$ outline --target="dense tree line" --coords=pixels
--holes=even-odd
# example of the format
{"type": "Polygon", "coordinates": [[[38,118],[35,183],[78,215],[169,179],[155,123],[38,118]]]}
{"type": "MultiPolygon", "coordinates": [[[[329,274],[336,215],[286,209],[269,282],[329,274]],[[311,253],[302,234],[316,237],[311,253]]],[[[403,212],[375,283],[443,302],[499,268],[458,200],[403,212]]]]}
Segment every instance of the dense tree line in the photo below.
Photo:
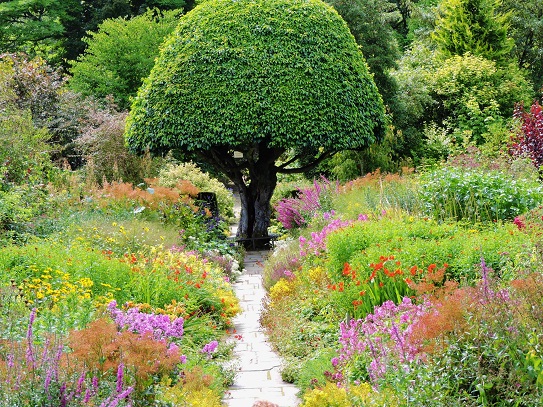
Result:
{"type": "MultiPolygon", "coordinates": [[[[505,151],[510,137],[513,109],[517,102],[527,106],[541,96],[543,81],[543,3],[537,1],[519,2],[511,0],[327,0],[344,20],[363,54],[384,103],[387,114],[387,131],[380,142],[357,151],[342,152],[330,161],[322,163],[315,171],[346,179],[377,168],[393,170],[403,165],[417,165],[422,162],[442,159],[473,144],[493,155],[505,151]]],[[[36,128],[47,128],[53,156],[58,159],[77,156],[77,139],[81,137],[82,106],[99,106],[126,111],[142,82],[149,74],[163,42],[174,30],[183,15],[195,7],[194,2],[182,0],[26,0],[0,1],[0,52],[12,71],[19,108],[29,113],[36,128]]],[[[306,155],[299,158],[302,166],[312,158],[306,155]]]]}

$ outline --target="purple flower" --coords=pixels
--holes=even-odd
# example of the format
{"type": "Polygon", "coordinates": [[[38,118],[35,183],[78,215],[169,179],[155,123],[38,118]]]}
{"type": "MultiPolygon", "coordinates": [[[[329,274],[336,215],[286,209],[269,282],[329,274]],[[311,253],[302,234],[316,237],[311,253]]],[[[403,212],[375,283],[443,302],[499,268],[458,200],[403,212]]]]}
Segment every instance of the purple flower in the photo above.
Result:
{"type": "Polygon", "coordinates": [[[184,323],[184,319],[180,317],[176,318],[172,321],[168,315],[156,314],[151,314],[140,312],[138,308],[132,308],[125,312],[118,309],[115,301],[113,301],[107,306],[111,316],[116,323],[119,329],[124,329],[142,334],[150,333],[157,340],[176,338],[182,338],[184,331],[183,327],[184,323]]]}
{"type": "Polygon", "coordinates": [[[206,353],[210,358],[213,352],[215,352],[218,346],[218,342],[215,340],[214,340],[205,345],[204,346],[201,351],[202,353],[206,353]]]}
{"type": "Polygon", "coordinates": [[[121,362],[118,367],[117,374],[117,378],[116,389],[117,393],[121,393],[123,385],[124,371],[124,364],[121,362]]]}

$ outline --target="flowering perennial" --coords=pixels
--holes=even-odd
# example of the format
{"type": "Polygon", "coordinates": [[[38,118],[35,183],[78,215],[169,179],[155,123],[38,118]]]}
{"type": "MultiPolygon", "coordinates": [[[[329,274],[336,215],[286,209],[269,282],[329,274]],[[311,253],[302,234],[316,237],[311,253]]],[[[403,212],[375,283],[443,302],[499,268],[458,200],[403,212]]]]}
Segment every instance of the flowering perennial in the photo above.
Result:
{"type": "Polygon", "coordinates": [[[126,313],[118,309],[116,301],[114,300],[108,305],[108,309],[113,319],[119,328],[142,334],[151,333],[156,340],[160,340],[174,338],[181,338],[183,335],[183,327],[184,319],[180,317],[171,320],[169,315],[151,314],[140,312],[138,308],[130,308],[126,313]]]}

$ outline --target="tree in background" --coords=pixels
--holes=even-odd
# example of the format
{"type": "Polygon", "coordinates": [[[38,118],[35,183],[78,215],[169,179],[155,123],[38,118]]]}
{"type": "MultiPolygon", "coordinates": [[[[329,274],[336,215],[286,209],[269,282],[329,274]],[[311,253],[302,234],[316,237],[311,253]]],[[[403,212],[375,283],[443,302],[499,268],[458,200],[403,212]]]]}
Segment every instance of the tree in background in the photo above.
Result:
{"type": "Polygon", "coordinates": [[[332,5],[346,22],[357,43],[362,47],[362,51],[379,90],[386,104],[390,103],[396,90],[396,84],[387,72],[396,66],[396,62],[400,54],[392,25],[402,18],[394,5],[386,0],[328,0],[328,4],[332,5]]]}
{"type": "Polygon", "coordinates": [[[291,167],[301,157],[313,157],[312,166],[340,150],[363,148],[381,137],[385,121],[382,100],[368,71],[364,58],[345,23],[333,9],[318,0],[271,0],[259,2],[244,0],[208,0],[183,17],[175,33],[165,44],[154,68],[135,98],[127,123],[126,140],[133,150],[163,153],[176,148],[184,158],[208,163],[228,176],[240,191],[242,206],[238,237],[267,237],[271,211],[270,200],[277,181],[277,174],[303,171],[308,168],[291,167]],[[277,161],[290,152],[290,158],[277,161]]]}
{"type": "Polygon", "coordinates": [[[10,95],[9,103],[20,111],[26,112],[35,128],[48,130],[47,140],[50,147],[50,154],[54,161],[67,158],[73,167],[80,164],[73,154],[73,140],[79,135],[79,129],[84,113],[81,96],[67,90],[64,85],[66,80],[59,70],[51,67],[44,59],[37,57],[30,59],[23,55],[5,54],[0,57],[0,66],[5,74],[3,85],[5,91],[10,95]]]}
{"type": "Polygon", "coordinates": [[[399,85],[398,100],[400,114],[395,115],[395,125],[400,128],[411,146],[415,146],[413,154],[418,157],[431,155],[436,159],[444,158],[452,152],[458,151],[469,144],[481,145],[485,144],[489,153],[496,153],[505,147],[508,139],[508,123],[515,103],[532,99],[531,85],[511,54],[513,43],[508,34],[510,13],[500,13],[498,0],[442,0],[439,4],[439,13],[435,23],[435,28],[428,39],[415,40],[398,65],[399,69],[393,73],[399,85]]]}
{"type": "Polygon", "coordinates": [[[99,27],[97,32],[91,32],[89,37],[83,40],[89,45],[84,54],[76,61],[71,62],[71,72],[73,76],[69,82],[70,88],[86,96],[94,96],[102,99],[111,94],[115,102],[121,109],[129,108],[129,98],[135,95],[144,78],[148,76],[159,53],[159,47],[167,36],[172,33],[179,21],[180,11],[176,10],[160,13],[156,10],[149,10],[144,14],[128,20],[120,18],[106,20],[99,27]]]}
{"type": "Polygon", "coordinates": [[[509,57],[514,43],[508,36],[508,32],[510,15],[499,13],[500,0],[442,0],[439,6],[439,14],[435,24],[435,29],[432,34],[432,39],[444,59],[455,55],[462,56],[468,53],[498,62],[505,62],[509,57]]]}
{"type": "Polygon", "coordinates": [[[515,108],[514,117],[519,121],[520,127],[517,132],[512,138],[511,143],[510,151],[513,156],[526,157],[530,159],[535,167],[540,171],[540,176],[543,165],[543,109],[537,100],[532,105],[529,112],[525,111],[524,106],[519,103],[515,108]]]}
{"type": "Polygon", "coordinates": [[[149,9],[156,8],[163,11],[190,7],[184,0],[95,0],[91,1],[69,0],[16,0],[14,1],[0,1],[0,50],[7,52],[24,52],[31,57],[40,56],[56,67],[67,67],[67,61],[74,60],[85,50],[86,43],[81,39],[86,36],[88,31],[95,31],[104,20],[112,18],[129,18],[145,13],[149,9]]]}
{"type": "Polygon", "coordinates": [[[65,34],[64,23],[76,19],[69,10],[80,9],[78,0],[29,0],[23,1],[0,1],[0,48],[5,52],[24,52],[32,57],[39,55],[51,61],[58,63],[62,60],[63,54],[62,42],[65,34]]]}
{"type": "Polygon", "coordinates": [[[513,55],[518,62],[519,67],[528,70],[533,83],[535,92],[539,94],[543,93],[543,1],[529,1],[503,0],[502,10],[511,14],[511,28],[510,33],[515,43],[513,50],[513,55]]]}

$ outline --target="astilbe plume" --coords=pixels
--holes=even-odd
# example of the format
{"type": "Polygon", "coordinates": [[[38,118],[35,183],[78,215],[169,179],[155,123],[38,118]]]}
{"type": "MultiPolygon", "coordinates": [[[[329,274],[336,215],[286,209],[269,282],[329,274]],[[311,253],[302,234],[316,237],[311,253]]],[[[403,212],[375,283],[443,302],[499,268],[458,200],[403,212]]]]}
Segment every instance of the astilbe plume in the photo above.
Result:
{"type": "Polygon", "coordinates": [[[338,192],[339,186],[337,183],[333,184],[323,177],[322,182],[314,181],[313,187],[299,190],[297,198],[287,198],[280,200],[276,207],[277,214],[277,218],[285,228],[289,230],[298,227],[306,226],[319,212],[323,212],[328,210],[330,205],[328,201],[330,201],[333,194],[338,192]]]}
{"type": "Polygon", "coordinates": [[[118,372],[118,367],[121,362],[134,375],[136,383],[136,389],[139,391],[149,377],[159,376],[170,373],[183,359],[177,346],[168,345],[165,339],[156,340],[149,331],[143,334],[126,331],[119,332],[115,324],[103,318],[92,322],[86,329],[69,332],[68,345],[73,349],[72,356],[77,360],[83,363],[92,370],[104,375],[108,372],[118,372]]]}

